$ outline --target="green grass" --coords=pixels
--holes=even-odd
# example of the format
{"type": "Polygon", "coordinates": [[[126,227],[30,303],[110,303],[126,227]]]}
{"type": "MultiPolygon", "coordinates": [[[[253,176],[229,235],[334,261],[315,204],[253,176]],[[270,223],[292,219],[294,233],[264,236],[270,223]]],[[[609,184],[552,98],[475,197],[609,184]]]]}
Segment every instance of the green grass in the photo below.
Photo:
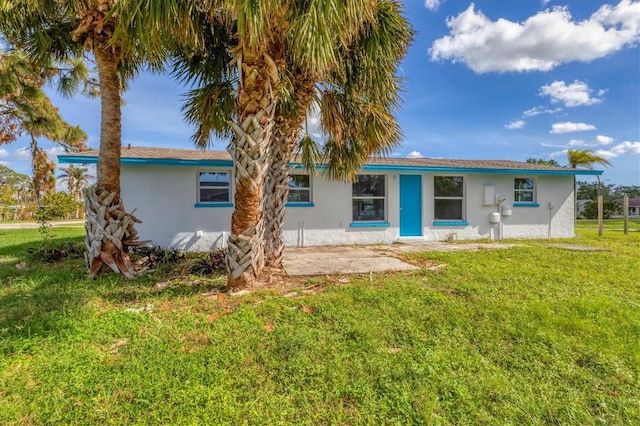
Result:
{"type": "MultiPolygon", "coordinates": [[[[606,230],[622,230],[624,227],[624,218],[612,218],[610,219],[603,219],[603,228],[606,230]]],[[[598,223],[597,219],[580,219],[576,221],[576,229],[598,229],[598,223]]],[[[628,226],[630,231],[640,231],[640,217],[630,217],[629,219],[628,226]]]]}
{"type": "MultiPolygon", "coordinates": [[[[515,424],[640,424],[640,233],[608,233],[600,240],[593,231],[580,231],[580,238],[563,241],[604,249],[596,252],[576,252],[550,246],[543,240],[508,249],[470,252],[411,254],[408,259],[420,265],[444,264],[440,269],[352,278],[349,283],[336,285],[322,277],[299,282],[298,297],[283,297],[275,290],[265,290],[243,297],[217,297],[213,292],[223,280],[171,279],[168,288],[154,286],[167,276],[148,277],[129,282],[111,274],[94,281],[86,280],[82,265],[42,266],[29,264],[26,271],[14,267],[40,238],[36,230],[0,231],[0,424],[515,424]],[[325,288],[316,294],[303,293],[309,288],[325,288]]],[[[82,230],[57,228],[53,232],[60,237],[76,239],[82,230]]]]}

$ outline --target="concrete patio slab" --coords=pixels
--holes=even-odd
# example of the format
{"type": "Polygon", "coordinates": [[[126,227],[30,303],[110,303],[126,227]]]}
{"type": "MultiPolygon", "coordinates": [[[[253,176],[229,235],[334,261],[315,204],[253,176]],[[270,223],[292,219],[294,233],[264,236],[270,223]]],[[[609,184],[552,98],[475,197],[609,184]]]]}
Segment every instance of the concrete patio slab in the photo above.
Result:
{"type": "Polygon", "coordinates": [[[506,244],[501,242],[491,243],[473,243],[455,244],[433,241],[405,241],[388,245],[384,244],[367,246],[334,246],[295,248],[286,248],[283,261],[285,270],[289,276],[308,276],[332,274],[351,274],[375,272],[403,271],[420,269],[394,256],[404,253],[436,251],[475,251],[483,249],[505,249],[516,246],[518,244],[506,244]]]}
{"type": "Polygon", "coordinates": [[[329,247],[290,248],[285,250],[283,262],[287,274],[291,276],[308,276],[334,274],[351,274],[360,273],[415,270],[419,268],[394,257],[377,252],[367,247],[355,246],[335,246],[329,247]]]}

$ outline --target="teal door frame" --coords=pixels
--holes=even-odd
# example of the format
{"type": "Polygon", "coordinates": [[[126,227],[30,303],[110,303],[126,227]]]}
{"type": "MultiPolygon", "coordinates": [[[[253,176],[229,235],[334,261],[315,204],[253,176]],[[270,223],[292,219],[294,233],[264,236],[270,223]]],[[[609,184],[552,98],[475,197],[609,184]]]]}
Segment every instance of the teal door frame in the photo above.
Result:
{"type": "Polygon", "coordinates": [[[400,236],[423,236],[422,221],[422,175],[400,175],[400,221],[400,236]]]}

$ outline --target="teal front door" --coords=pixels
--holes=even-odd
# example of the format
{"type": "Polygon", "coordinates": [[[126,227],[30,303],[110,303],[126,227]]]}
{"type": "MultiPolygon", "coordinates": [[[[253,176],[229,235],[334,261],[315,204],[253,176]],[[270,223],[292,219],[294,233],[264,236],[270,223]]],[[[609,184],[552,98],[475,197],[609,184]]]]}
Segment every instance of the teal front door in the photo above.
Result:
{"type": "Polygon", "coordinates": [[[422,202],[421,175],[400,175],[400,236],[422,236],[422,202]]]}

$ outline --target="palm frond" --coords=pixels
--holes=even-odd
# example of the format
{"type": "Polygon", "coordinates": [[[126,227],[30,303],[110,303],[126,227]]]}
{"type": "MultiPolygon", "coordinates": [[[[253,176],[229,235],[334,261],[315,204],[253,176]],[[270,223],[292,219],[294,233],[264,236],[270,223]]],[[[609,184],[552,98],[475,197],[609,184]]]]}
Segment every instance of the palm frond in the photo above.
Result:
{"type": "Polygon", "coordinates": [[[605,157],[597,155],[592,150],[586,149],[588,150],[569,150],[567,154],[568,156],[569,166],[573,168],[577,168],[581,167],[586,168],[590,170],[594,169],[595,164],[600,164],[604,166],[611,166],[611,164],[605,157]]]}
{"type": "Polygon", "coordinates": [[[228,82],[217,83],[209,84],[191,91],[187,93],[185,102],[182,108],[185,119],[187,122],[196,126],[196,131],[192,138],[195,145],[200,148],[208,147],[212,141],[211,136],[214,134],[220,137],[230,137],[232,133],[228,123],[234,120],[236,112],[235,93],[233,85],[228,82]]]}
{"type": "Polygon", "coordinates": [[[336,91],[324,90],[320,99],[321,121],[321,127],[324,133],[328,134],[335,144],[342,145],[344,142],[344,136],[347,126],[347,120],[345,116],[343,97],[336,91]]]}
{"type": "Polygon", "coordinates": [[[322,161],[322,147],[319,142],[314,139],[309,133],[305,133],[298,143],[298,154],[300,155],[302,167],[314,175],[316,174],[318,166],[322,161]]]}

